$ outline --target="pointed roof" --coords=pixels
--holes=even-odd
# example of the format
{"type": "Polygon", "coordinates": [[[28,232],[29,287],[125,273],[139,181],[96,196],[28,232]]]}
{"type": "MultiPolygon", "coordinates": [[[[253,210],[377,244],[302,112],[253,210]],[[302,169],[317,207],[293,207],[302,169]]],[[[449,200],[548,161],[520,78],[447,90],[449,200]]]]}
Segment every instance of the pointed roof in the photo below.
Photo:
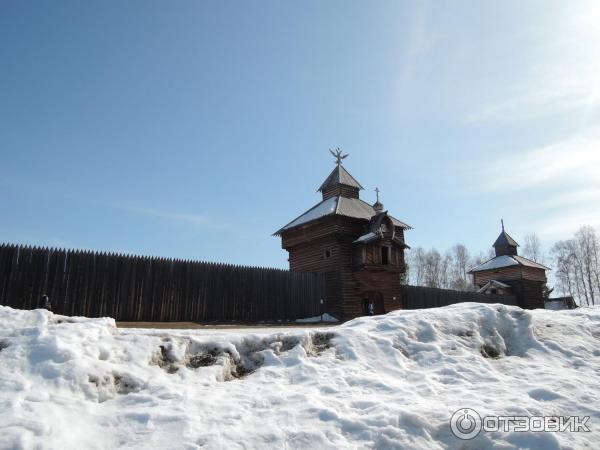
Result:
{"type": "Polygon", "coordinates": [[[499,236],[495,242],[494,241],[493,247],[512,247],[516,248],[520,245],[507,233],[506,233],[503,219],[501,219],[502,230],[499,236]]]}
{"type": "Polygon", "coordinates": [[[319,188],[318,191],[324,191],[327,187],[338,184],[346,185],[352,187],[362,190],[363,188],[353,176],[339,163],[332,171],[323,183],[319,188]]]}
{"type": "Polygon", "coordinates": [[[493,245],[493,247],[502,247],[504,246],[517,247],[520,245],[503,229],[499,236],[493,245]]]}

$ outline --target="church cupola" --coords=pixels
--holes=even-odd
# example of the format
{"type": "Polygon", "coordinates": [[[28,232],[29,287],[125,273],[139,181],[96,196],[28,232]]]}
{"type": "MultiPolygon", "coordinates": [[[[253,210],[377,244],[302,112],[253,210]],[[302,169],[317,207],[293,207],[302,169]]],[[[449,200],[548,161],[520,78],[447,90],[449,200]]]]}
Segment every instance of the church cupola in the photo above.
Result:
{"type": "Polygon", "coordinates": [[[322,194],[324,200],[338,196],[349,198],[359,198],[359,191],[363,189],[363,188],[353,176],[343,167],[342,162],[348,155],[343,155],[339,148],[334,151],[330,150],[330,152],[336,159],[336,166],[320,187],[318,189],[322,194]]]}
{"type": "Polygon", "coordinates": [[[519,245],[505,230],[503,220],[502,221],[502,231],[501,233],[493,245],[495,252],[496,256],[500,256],[507,255],[511,256],[518,255],[517,248],[519,245]]]}
{"type": "Polygon", "coordinates": [[[373,205],[373,209],[378,213],[382,212],[384,209],[384,205],[380,202],[379,197],[380,190],[377,188],[375,189],[376,195],[376,201],[373,205]]]}

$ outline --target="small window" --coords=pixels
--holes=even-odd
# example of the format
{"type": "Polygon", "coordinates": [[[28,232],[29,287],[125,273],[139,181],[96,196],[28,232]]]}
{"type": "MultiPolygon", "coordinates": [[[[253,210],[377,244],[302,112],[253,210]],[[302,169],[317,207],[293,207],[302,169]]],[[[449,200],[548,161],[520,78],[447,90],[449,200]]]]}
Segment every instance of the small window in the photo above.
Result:
{"type": "Polygon", "coordinates": [[[491,293],[493,294],[497,294],[497,289],[493,288],[495,289],[491,289],[491,293]]]}
{"type": "Polygon", "coordinates": [[[388,265],[389,263],[389,247],[381,247],[381,264],[384,265],[388,265]]]}
{"type": "Polygon", "coordinates": [[[331,249],[329,248],[327,249],[326,249],[324,254],[325,258],[330,258],[332,253],[331,249]]]}

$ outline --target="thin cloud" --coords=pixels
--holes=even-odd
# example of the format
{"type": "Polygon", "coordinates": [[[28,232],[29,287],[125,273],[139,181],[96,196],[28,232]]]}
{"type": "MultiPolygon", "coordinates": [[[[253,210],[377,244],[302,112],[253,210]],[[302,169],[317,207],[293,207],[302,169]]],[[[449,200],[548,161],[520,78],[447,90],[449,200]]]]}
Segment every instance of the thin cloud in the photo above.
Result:
{"type": "Polygon", "coordinates": [[[599,105],[598,89],[600,78],[600,30],[597,25],[600,21],[600,8],[597,2],[574,2],[553,17],[547,27],[541,27],[531,36],[518,42],[519,50],[526,53],[532,63],[519,77],[517,68],[514,72],[516,79],[507,80],[506,87],[498,92],[497,100],[466,116],[466,122],[499,122],[514,121],[537,118],[578,110],[582,110],[582,124],[586,122],[592,110],[599,105]]]}
{"type": "Polygon", "coordinates": [[[556,114],[580,110],[584,110],[584,115],[588,116],[597,103],[597,98],[588,94],[594,89],[587,84],[578,86],[560,87],[560,83],[547,81],[547,86],[540,86],[534,87],[534,83],[520,88],[516,92],[508,94],[506,99],[499,100],[497,103],[485,106],[481,111],[467,115],[466,122],[473,123],[490,121],[499,122],[506,122],[539,118],[556,114]]]}
{"type": "Polygon", "coordinates": [[[600,228],[600,214],[586,205],[575,205],[577,206],[552,211],[542,217],[532,219],[530,223],[530,228],[540,235],[541,238],[549,242],[553,242],[557,240],[566,239],[570,238],[581,226],[588,225],[592,226],[596,228],[600,228]]]}
{"type": "Polygon", "coordinates": [[[531,230],[535,230],[543,239],[563,239],[569,237],[582,225],[600,226],[600,178],[599,174],[600,160],[600,129],[588,130],[586,135],[574,137],[551,145],[526,151],[516,152],[507,157],[481,163],[486,169],[478,173],[477,186],[470,186],[470,192],[483,197],[501,196],[498,200],[501,204],[508,205],[527,221],[531,230]]]}
{"type": "Polygon", "coordinates": [[[566,195],[582,190],[600,189],[600,177],[597,172],[600,165],[600,136],[596,132],[583,136],[578,136],[540,148],[524,151],[513,152],[510,156],[485,163],[486,168],[478,182],[478,189],[487,192],[513,192],[531,188],[540,187],[550,190],[556,190],[562,198],[566,195]],[[504,173],[506,176],[497,176],[504,173]]]}
{"type": "Polygon", "coordinates": [[[118,208],[129,212],[147,216],[159,218],[202,226],[207,226],[211,225],[211,221],[206,216],[200,215],[175,212],[146,208],[123,206],[118,206],[118,208]]]}
{"type": "Polygon", "coordinates": [[[406,82],[412,79],[420,60],[426,56],[430,52],[434,45],[436,40],[436,36],[427,24],[427,12],[423,4],[418,4],[413,11],[410,22],[411,26],[406,37],[406,45],[400,75],[400,82],[406,82]]]}
{"type": "Polygon", "coordinates": [[[587,205],[595,204],[596,205],[600,205],[600,187],[592,187],[590,188],[583,188],[578,190],[574,190],[570,192],[556,194],[534,206],[534,208],[544,209],[557,208],[568,208],[576,206],[582,206],[587,209],[587,205]]]}

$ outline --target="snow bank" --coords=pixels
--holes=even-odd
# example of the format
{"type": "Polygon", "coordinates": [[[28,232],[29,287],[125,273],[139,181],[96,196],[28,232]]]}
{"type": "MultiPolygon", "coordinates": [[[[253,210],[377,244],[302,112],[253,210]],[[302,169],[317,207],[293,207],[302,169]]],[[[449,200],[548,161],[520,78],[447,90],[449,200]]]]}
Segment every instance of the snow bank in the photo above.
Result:
{"type": "Polygon", "coordinates": [[[583,308],[570,311],[528,311],[501,305],[461,304],[438,309],[399,311],[382,316],[358,319],[339,326],[319,329],[308,328],[269,334],[183,330],[119,330],[112,319],[65,318],[43,310],[21,311],[0,306],[0,448],[86,449],[91,448],[255,448],[318,449],[371,448],[466,448],[593,448],[600,435],[600,393],[598,387],[600,368],[600,309],[583,308]],[[563,415],[590,416],[591,433],[482,433],[473,441],[460,441],[450,433],[449,418],[457,409],[471,407],[483,415],[563,415]]]}
{"type": "Polygon", "coordinates": [[[294,322],[299,323],[307,323],[328,322],[338,322],[338,319],[326,313],[325,314],[318,316],[311,317],[302,319],[298,319],[294,322]]]}

